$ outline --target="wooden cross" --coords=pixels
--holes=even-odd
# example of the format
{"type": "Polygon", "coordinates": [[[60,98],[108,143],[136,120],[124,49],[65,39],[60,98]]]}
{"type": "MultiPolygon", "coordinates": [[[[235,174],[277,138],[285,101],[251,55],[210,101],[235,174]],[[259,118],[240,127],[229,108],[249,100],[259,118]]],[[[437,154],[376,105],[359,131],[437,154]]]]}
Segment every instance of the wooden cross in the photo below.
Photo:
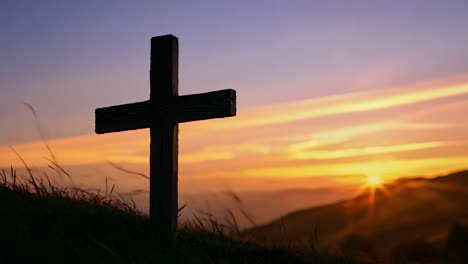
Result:
{"type": "Polygon", "coordinates": [[[174,240],[177,229],[178,207],[178,123],[217,118],[236,116],[236,94],[235,90],[230,89],[200,94],[178,96],[178,39],[172,35],[156,36],[151,39],[150,92],[150,99],[147,101],[96,109],[95,113],[96,119],[96,133],[99,134],[146,128],[150,128],[150,136],[151,140],[150,147],[150,220],[153,230],[164,240],[174,240]]]}

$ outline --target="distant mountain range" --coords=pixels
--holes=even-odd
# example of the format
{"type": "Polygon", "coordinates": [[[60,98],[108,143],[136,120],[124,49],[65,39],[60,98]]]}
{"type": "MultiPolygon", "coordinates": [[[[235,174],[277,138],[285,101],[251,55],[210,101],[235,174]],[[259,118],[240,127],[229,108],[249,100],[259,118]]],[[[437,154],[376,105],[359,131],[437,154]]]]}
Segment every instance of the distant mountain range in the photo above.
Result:
{"type": "Polygon", "coordinates": [[[193,217],[193,214],[200,216],[200,214],[207,213],[212,214],[214,218],[221,221],[230,216],[227,210],[231,211],[235,217],[237,223],[241,229],[253,226],[251,220],[257,225],[265,223],[293,211],[336,201],[344,199],[353,195],[354,188],[347,188],[333,189],[329,188],[311,189],[299,189],[291,189],[264,191],[252,191],[234,192],[228,191],[224,192],[204,193],[192,193],[194,194],[182,193],[179,196],[179,205],[187,204],[187,206],[182,212],[182,221],[187,218],[193,217]]]}
{"type": "Polygon", "coordinates": [[[389,249],[397,245],[422,238],[431,241],[439,241],[446,237],[449,227],[455,223],[468,223],[468,170],[430,179],[422,178],[407,178],[398,180],[375,191],[374,202],[372,206],[371,201],[371,193],[368,189],[354,198],[330,204],[296,211],[288,214],[267,224],[246,230],[245,235],[252,236],[259,240],[278,244],[296,242],[305,244],[313,241],[323,247],[332,247],[341,241],[344,237],[354,234],[364,237],[381,250],[389,249]]]}
{"type": "MultiPolygon", "coordinates": [[[[293,211],[323,204],[327,204],[351,197],[355,194],[355,187],[342,187],[336,188],[299,189],[297,188],[278,190],[252,191],[227,191],[207,192],[203,193],[199,192],[189,193],[185,192],[179,193],[179,207],[186,205],[181,212],[180,223],[190,219],[195,220],[193,216],[202,217],[206,214],[210,214],[215,219],[221,222],[225,222],[227,218],[231,218],[228,210],[233,214],[240,229],[252,227],[251,219],[257,225],[264,224],[274,219],[293,211]],[[248,215],[249,219],[245,217],[244,213],[248,215]]],[[[148,191],[139,190],[134,192],[129,193],[134,201],[143,212],[148,213],[148,191]]]]}

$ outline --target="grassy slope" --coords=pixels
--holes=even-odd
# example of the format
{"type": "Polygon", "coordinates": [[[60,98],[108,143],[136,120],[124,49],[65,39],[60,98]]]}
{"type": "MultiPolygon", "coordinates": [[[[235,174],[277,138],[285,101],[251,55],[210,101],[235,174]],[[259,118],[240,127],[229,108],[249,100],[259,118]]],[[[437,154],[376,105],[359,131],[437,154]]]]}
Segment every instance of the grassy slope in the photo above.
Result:
{"type": "Polygon", "coordinates": [[[228,237],[210,232],[191,229],[181,230],[175,247],[169,247],[159,244],[156,237],[149,235],[148,219],[127,207],[117,207],[107,204],[98,196],[91,196],[84,199],[76,199],[50,194],[40,196],[24,190],[14,190],[0,186],[0,263],[348,263],[339,258],[309,253],[294,253],[289,250],[261,248],[252,244],[233,240],[228,237]]]}
{"type": "Polygon", "coordinates": [[[367,237],[375,247],[383,250],[388,249],[398,244],[424,237],[429,239],[439,239],[445,235],[450,226],[456,222],[468,220],[468,207],[466,203],[468,199],[468,170],[443,177],[429,180],[425,179],[403,180],[387,187],[387,191],[377,193],[376,202],[371,214],[369,214],[368,205],[369,198],[367,194],[345,201],[295,212],[287,215],[266,225],[247,231],[260,236],[266,235],[270,239],[279,241],[302,241],[306,242],[317,232],[322,245],[330,245],[339,241],[346,235],[354,232],[367,237]]]}

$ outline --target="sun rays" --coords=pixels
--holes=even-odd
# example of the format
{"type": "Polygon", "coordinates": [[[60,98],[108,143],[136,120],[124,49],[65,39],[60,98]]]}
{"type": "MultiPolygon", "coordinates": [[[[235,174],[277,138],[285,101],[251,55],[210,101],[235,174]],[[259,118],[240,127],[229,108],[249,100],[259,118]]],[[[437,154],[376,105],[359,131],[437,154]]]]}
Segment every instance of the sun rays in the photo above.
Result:
{"type": "Polygon", "coordinates": [[[388,193],[384,184],[382,177],[378,174],[370,174],[364,179],[364,183],[361,189],[368,193],[368,200],[367,204],[368,212],[368,221],[371,222],[373,221],[375,214],[375,208],[378,192],[388,195],[388,193]]]}

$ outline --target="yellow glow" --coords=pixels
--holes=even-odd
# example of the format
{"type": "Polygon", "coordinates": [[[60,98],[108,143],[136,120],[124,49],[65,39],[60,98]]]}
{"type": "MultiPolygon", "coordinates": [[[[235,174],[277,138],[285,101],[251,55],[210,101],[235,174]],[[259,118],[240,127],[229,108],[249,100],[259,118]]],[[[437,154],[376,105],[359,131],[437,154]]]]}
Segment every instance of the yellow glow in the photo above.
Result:
{"type": "MultiPolygon", "coordinates": [[[[340,143],[356,136],[379,133],[391,130],[414,131],[422,131],[441,128],[450,128],[458,125],[439,123],[426,123],[416,124],[409,122],[386,122],[377,124],[346,127],[337,131],[330,131],[315,133],[308,138],[304,138],[302,142],[292,144],[288,147],[291,153],[300,152],[304,153],[306,149],[321,147],[332,144],[340,143]]],[[[417,143],[413,144],[406,144],[407,146],[418,144],[419,146],[434,147],[439,142],[430,142],[428,143],[422,143],[422,145],[417,143]]]]}
{"type": "Polygon", "coordinates": [[[366,181],[368,186],[371,188],[376,188],[380,186],[382,184],[380,176],[376,175],[369,175],[366,181]]]}
{"type": "Polygon", "coordinates": [[[389,153],[410,151],[413,150],[428,149],[448,145],[451,143],[441,142],[422,142],[420,143],[416,143],[399,145],[383,146],[378,146],[355,148],[346,149],[342,149],[331,151],[322,150],[316,151],[303,151],[293,154],[293,157],[299,159],[328,159],[348,157],[355,157],[365,155],[371,155],[389,153]]]}
{"type": "Polygon", "coordinates": [[[384,176],[387,179],[408,175],[417,175],[423,173],[427,175],[436,175],[446,172],[448,168],[455,168],[460,169],[465,168],[468,163],[468,156],[461,156],[459,157],[435,158],[422,158],[410,160],[390,160],[370,161],[368,160],[348,162],[338,162],[330,164],[295,165],[259,167],[242,170],[241,173],[236,172],[232,175],[241,175],[261,177],[290,177],[299,178],[304,177],[335,176],[358,175],[365,176],[370,172],[384,176]]]}
{"type": "MultiPolygon", "coordinates": [[[[464,81],[454,85],[423,87],[411,87],[344,94],[284,103],[241,110],[235,118],[180,124],[180,146],[179,155],[181,179],[188,178],[205,183],[218,177],[236,179],[237,183],[249,180],[255,181],[258,186],[265,185],[265,178],[277,180],[296,178],[303,180],[314,178],[318,183],[322,177],[333,182],[366,186],[374,186],[398,177],[416,175],[435,175],[464,168],[468,162],[468,136],[467,107],[468,83],[464,81]],[[367,178],[367,175],[378,175],[378,179],[367,178]]],[[[105,162],[136,164],[147,169],[149,158],[149,130],[131,131],[131,132],[52,139],[48,141],[61,165],[107,164],[105,162]]],[[[47,166],[49,156],[43,142],[38,141],[12,145],[30,166],[47,166]]],[[[22,167],[21,162],[7,146],[0,146],[0,167],[22,167]]]]}

